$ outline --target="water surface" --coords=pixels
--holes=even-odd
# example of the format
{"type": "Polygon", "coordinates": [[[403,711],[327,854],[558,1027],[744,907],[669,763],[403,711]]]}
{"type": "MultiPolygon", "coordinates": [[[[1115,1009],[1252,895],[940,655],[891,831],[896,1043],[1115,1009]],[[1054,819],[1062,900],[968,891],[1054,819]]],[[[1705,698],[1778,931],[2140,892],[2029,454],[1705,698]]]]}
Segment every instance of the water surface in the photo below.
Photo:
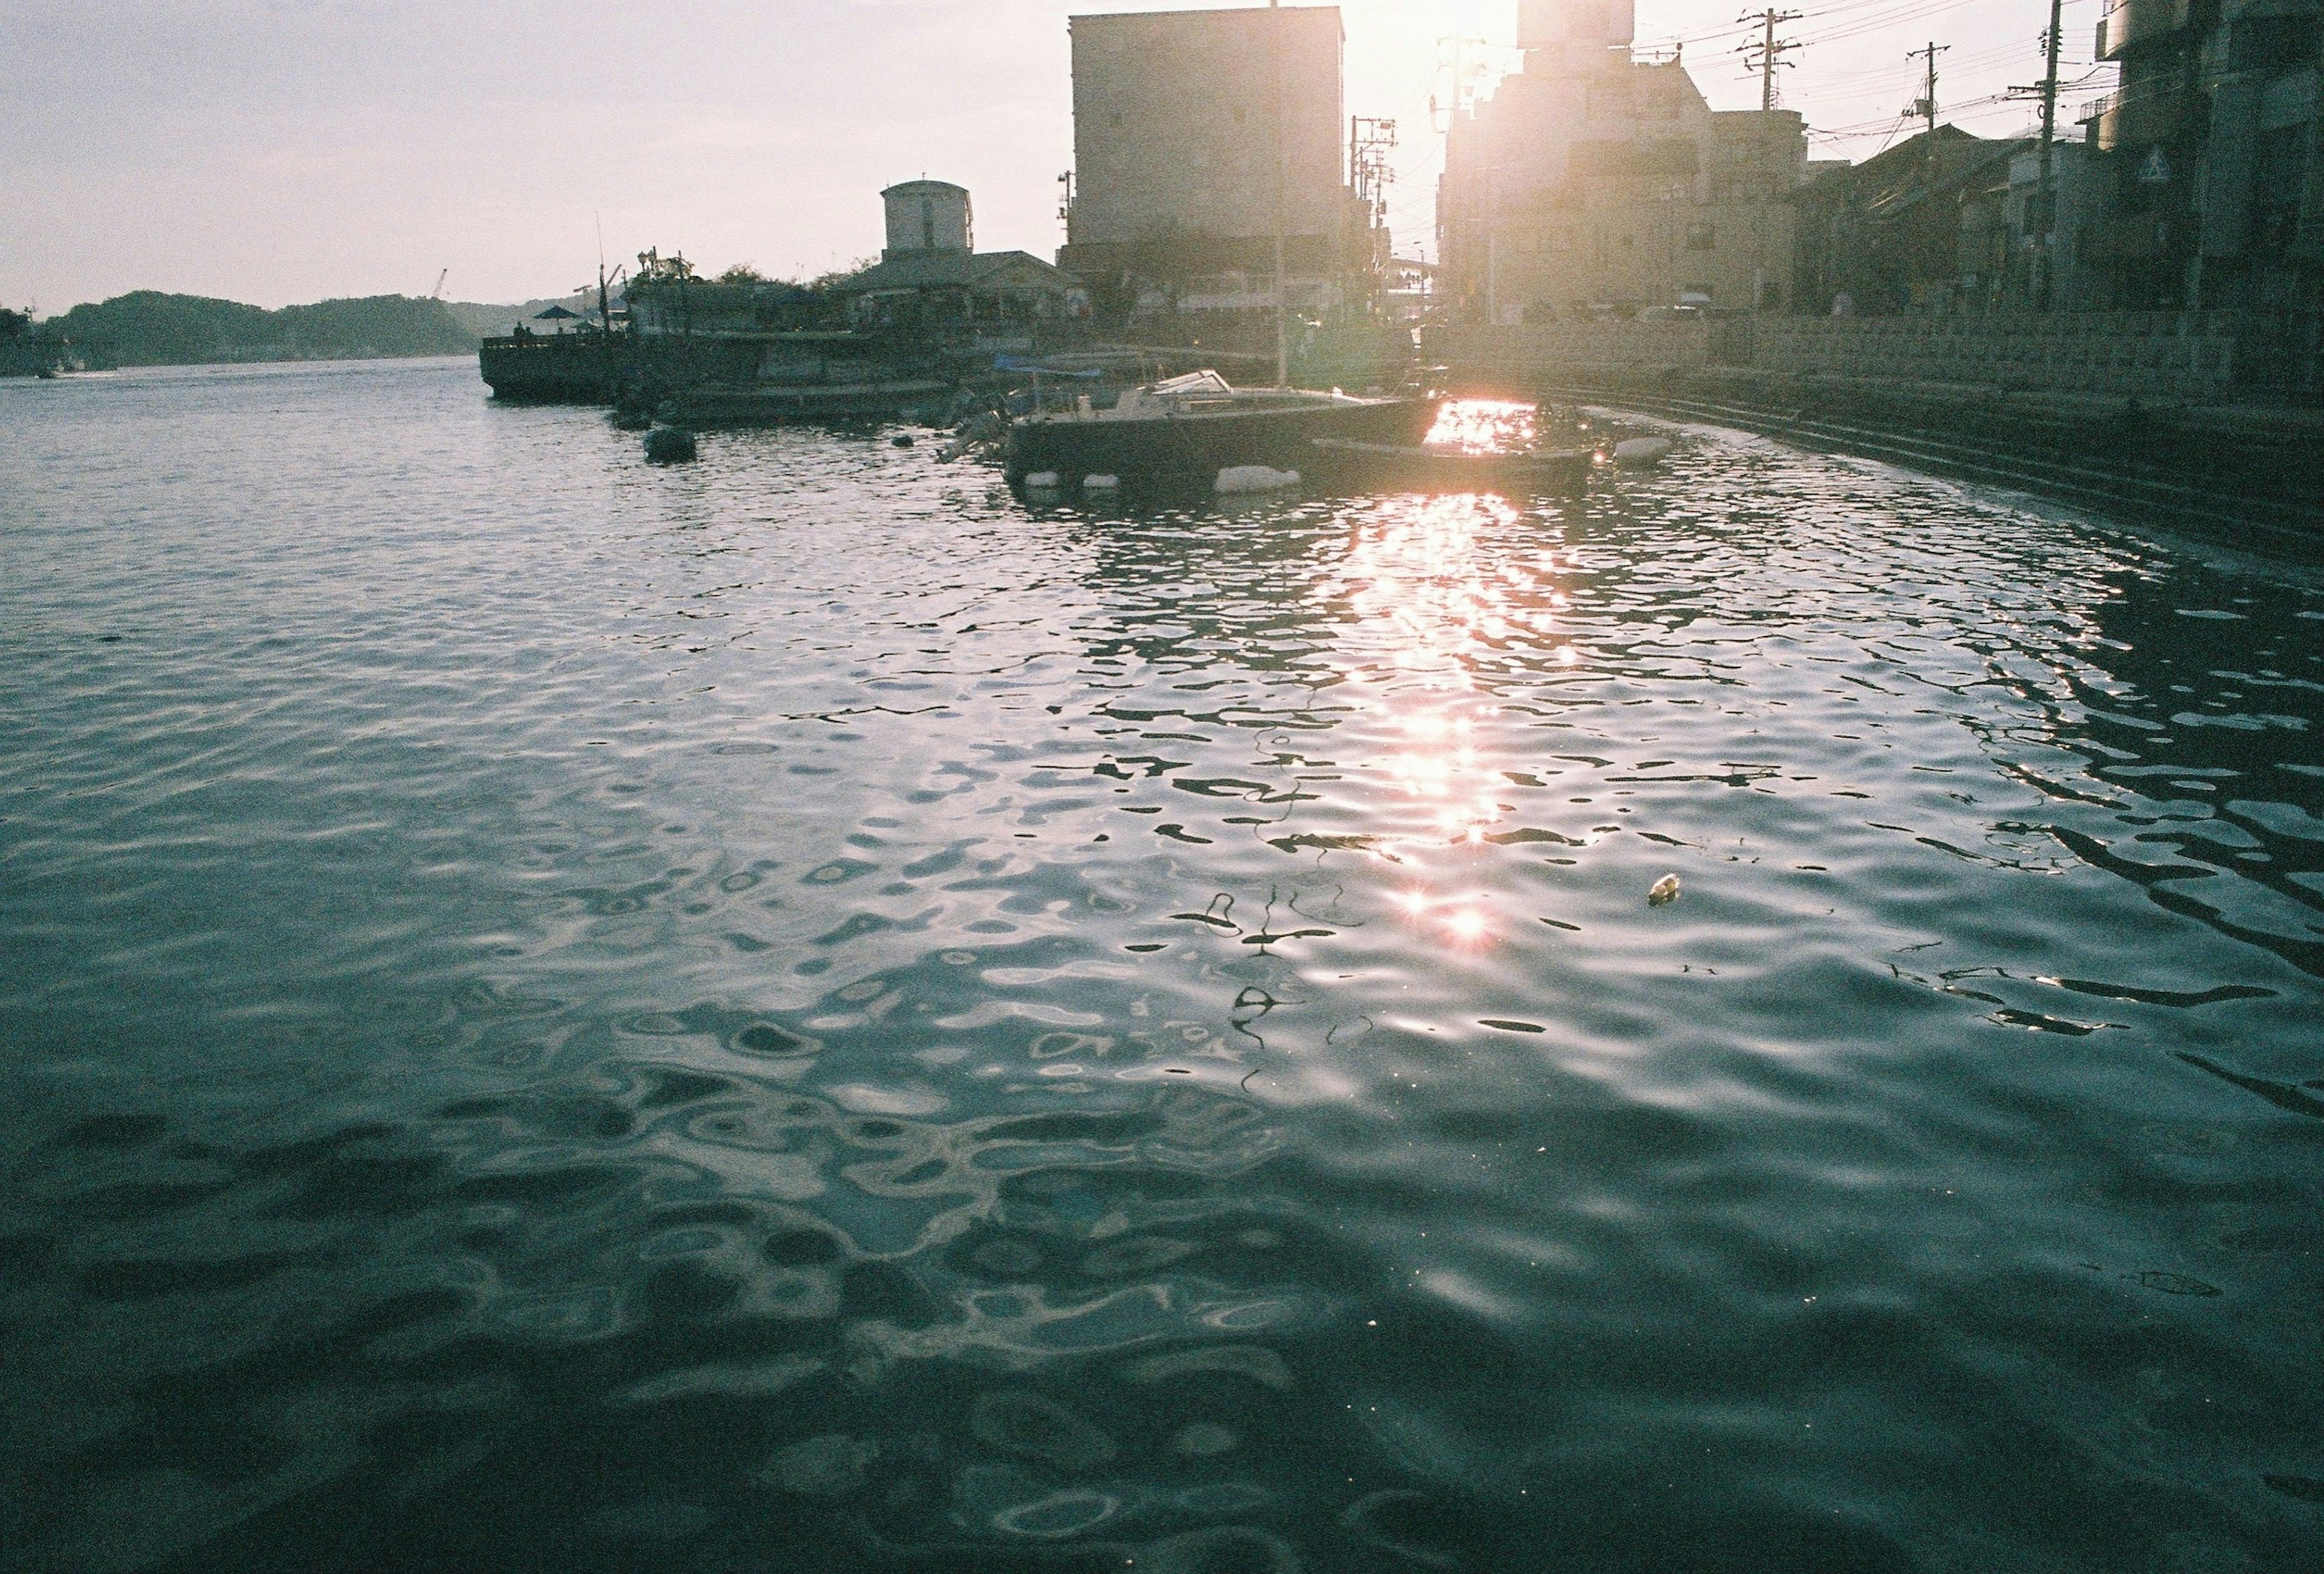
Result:
{"type": "Polygon", "coordinates": [[[2324,591],[2314,571],[1757,440],[1696,432],[1665,466],[1562,502],[1301,498],[1128,519],[1015,501],[993,475],[870,432],[712,434],[697,465],[657,470],[591,411],[493,408],[466,364],[170,371],[0,387],[0,1556],[8,1569],[1014,1569],[2264,1570],[2324,1561],[2324,591]]]}

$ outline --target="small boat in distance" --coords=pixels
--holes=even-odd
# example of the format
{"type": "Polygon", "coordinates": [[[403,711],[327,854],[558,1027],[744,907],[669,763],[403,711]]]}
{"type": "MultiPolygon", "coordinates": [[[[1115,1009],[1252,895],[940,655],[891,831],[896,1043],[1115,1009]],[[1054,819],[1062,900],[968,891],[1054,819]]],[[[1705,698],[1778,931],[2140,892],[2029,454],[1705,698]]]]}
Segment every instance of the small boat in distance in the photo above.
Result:
{"type": "Polygon", "coordinates": [[[1361,397],[1286,388],[1237,390],[1214,370],[1204,370],[1125,391],[1111,408],[1098,409],[1084,396],[1066,410],[1037,410],[1012,421],[1008,430],[1005,474],[1012,487],[1032,474],[1053,473],[1070,487],[1090,475],[1211,482],[1222,469],[1261,464],[1291,470],[1313,460],[1317,438],[1397,445],[1417,444],[1434,421],[1439,401],[1426,397],[1361,397]]]}

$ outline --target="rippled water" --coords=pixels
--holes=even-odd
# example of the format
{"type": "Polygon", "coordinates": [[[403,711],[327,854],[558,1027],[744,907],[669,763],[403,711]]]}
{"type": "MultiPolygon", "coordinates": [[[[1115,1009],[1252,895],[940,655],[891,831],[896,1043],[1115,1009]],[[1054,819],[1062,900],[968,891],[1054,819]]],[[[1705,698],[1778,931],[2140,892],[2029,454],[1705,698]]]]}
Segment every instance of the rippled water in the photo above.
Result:
{"type": "Polygon", "coordinates": [[[2324,1559],[2324,593],[2312,571],[2198,550],[1908,474],[1698,432],[1665,467],[1547,505],[1390,497],[1121,519],[1020,505],[991,475],[868,434],[714,434],[695,466],[654,470],[592,412],[491,408],[468,364],[161,373],[0,387],[0,1549],[8,1568],[715,1569],[2295,1569],[2324,1559]]]}

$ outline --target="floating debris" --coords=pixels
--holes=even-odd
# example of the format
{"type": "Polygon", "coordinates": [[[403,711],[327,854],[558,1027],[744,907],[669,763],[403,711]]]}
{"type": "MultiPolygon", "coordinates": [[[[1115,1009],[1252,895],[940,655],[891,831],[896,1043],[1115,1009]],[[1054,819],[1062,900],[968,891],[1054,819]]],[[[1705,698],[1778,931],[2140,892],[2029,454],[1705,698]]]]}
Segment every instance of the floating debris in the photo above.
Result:
{"type": "Polygon", "coordinates": [[[1222,495],[1253,494],[1284,490],[1299,485],[1303,478],[1297,470],[1279,470],[1262,465],[1227,466],[1219,472],[1214,487],[1216,492],[1222,495]]]}
{"type": "Polygon", "coordinates": [[[1650,906],[1663,906],[1676,900],[1681,893],[1681,880],[1675,873],[1664,875],[1655,881],[1647,893],[1647,900],[1650,906]]]}
{"type": "Polygon", "coordinates": [[[1612,460],[1617,466],[1626,468],[1650,468],[1673,450],[1674,445],[1670,439],[1659,437],[1638,437],[1619,441],[1613,446],[1611,452],[1612,460]]]}
{"type": "Polygon", "coordinates": [[[1120,489],[1120,476],[1113,474],[1092,474],[1084,479],[1083,487],[1085,492],[1102,490],[1111,491],[1120,489]]]}

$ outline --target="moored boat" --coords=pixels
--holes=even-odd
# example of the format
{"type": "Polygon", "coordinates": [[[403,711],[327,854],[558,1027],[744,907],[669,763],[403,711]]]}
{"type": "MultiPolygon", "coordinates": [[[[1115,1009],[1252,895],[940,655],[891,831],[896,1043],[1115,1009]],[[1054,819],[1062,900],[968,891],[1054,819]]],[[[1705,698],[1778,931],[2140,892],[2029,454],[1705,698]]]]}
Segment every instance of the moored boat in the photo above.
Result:
{"type": "Polygon", "coordinates": [[[1311,470],[1320,480],[1332,484],[1388,485],[1424,491],[1489,492],[1518,495],[1575,490],[1587,483],[1597,458],[1591,449],[1481,453],[1428,446],[1367,443],[1336,438],[1314,439],[1311,470]]]}
{"type": "Polygon", "coordinates": [[[1354,396],[1283,388],[1239,390],[1208,369],[1128,391],[1110,408],[1097,409],[1080,400],[1069,410],[1038,410],[1013,421],[1008,431],[1006,474],[1012,485],[1032,474],[1052,473],[1074,484],[1089,475],[1209,481],[1229,467],[1264,465],[1294,470],[1313,460],[1318,437],[1390,445],[1416,444],[1434,420],[1438,402],[1434,398],[1354,396]]]}

